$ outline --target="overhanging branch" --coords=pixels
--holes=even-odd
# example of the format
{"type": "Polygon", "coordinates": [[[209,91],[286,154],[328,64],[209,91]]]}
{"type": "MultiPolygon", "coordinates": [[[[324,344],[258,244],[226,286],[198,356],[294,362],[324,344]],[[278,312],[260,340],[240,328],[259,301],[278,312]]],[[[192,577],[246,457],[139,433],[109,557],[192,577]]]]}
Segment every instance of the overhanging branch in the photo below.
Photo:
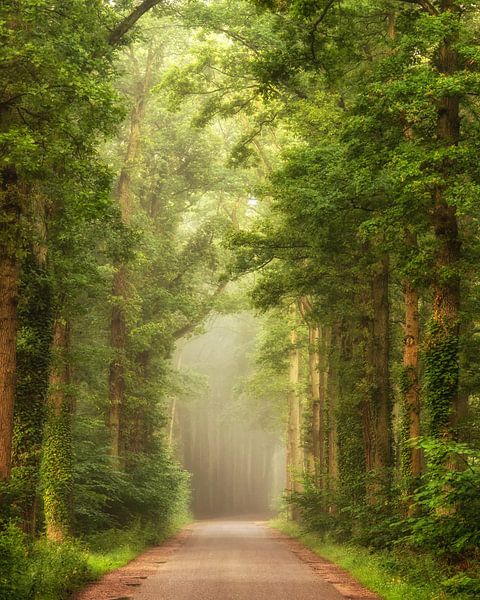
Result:
{"type": "Polygon", "coordinates": [[[226,287],[229,282],[226,280],[220,282],[217,286],[215,290],[212,294],[209,299],[210,301],[205,309],[206,310],[201,311],[193,321],[180,328],[174,332],[173,336],[175,340],[177,340],[182,338],[190,333],[192,333],[195,329],[208,315],[211,309],[210,303],[216,298],[224,291],[226,287]]]}
{"type": "Polygon", "coordinates": [[[114,45],[118,44],[125,35],[146,12],[163,2],[163,0],[143,0],[139,5],[116,26],[110,33],[108,40],[109,44],[114,45]]]}
{"type": "Polygon", "coordinates": [[[432,15],[437,15],[439,14],[437,8],[428,0],[399,0],[400,2],[417,5],[422,8],[427,12],[432,15]]]}

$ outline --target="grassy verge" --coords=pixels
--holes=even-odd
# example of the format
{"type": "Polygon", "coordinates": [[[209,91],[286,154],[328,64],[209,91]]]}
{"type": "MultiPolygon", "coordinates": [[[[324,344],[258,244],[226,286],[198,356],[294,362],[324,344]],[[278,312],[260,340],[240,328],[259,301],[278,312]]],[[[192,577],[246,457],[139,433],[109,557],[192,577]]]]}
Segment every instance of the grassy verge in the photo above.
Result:
{"type": "Polygon", "coordinates": [[[174,521],[168,528],[161,530],[151,527],[146,529],[138,526],[125,530],[109,530],[98,534],[92,535],[85,539],[84,544],[86,548],[84,552],[88,571],[88,581],[92,581],[113,570],[120,568],[135,558],[149,546],[160,544],[176,533],[190,522],[190,515],[183,515],[174,521]]]}
{"type": "Polygon", "coordinates": [[[125,530],[111,530],[90,536],[82,540],[74,540],[59,544],[49,543],[44,540],[37,540],[32,544],[16,526],[8,526],[0,535],[0,600],[65,600],[75,591],[106,573],[121,567],[137,556],[148,546],[161,543],[188,522],[184,519],[161,531],[135,526],[125,530]]]}
{"type": "Polygon", "coordinates": [[[314,534],[305,532],[297,524],[279,519],[270,521],[271,526],[290,536],[298,539],[307,547],[319,555],[339,565],[350,573],[362,584],[369,589],[379,594],[385,600],[466,600],[473,597],[460,594],[452,595],[448,594],[440,583],[447,575],[439,572],[438,564],[428,555],[419,555],[404,551],[398,551],[372,552],[365,548],[351,545],[342,545],[323,540],[314,534]]]}
{"type": "Polygon", "coordinates": [[[149,546],[155,543],[160,543],[169,536],[168,532],[153,539],[150,532],[142,530],[136,526],[130,529],[124,530],[110,530],[87,537],[83,542],[82,546],[84,547],[83,554],[88,570],[88,580],[96,580],[106,573],[119,568],[123,566],[135,558],[149,546]]]}

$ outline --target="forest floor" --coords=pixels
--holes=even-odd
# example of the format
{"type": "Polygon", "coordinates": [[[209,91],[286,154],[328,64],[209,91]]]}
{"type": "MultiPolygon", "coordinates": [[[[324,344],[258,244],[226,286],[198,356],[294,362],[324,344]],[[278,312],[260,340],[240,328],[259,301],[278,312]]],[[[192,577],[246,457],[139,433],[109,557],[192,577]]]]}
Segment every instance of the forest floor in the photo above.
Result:
{"type": "Polygon", "coordinates": [[[210,520],[196,522],[163,545],[150,549],[124,567],[110,573],[75,595],[75,600],[207,600],[304,600],[380,600],[380,596],[369,591],[353,579],[345,570],[313,553],[299,542],[268,527],[266,523],[241,520],[210,520]]]}

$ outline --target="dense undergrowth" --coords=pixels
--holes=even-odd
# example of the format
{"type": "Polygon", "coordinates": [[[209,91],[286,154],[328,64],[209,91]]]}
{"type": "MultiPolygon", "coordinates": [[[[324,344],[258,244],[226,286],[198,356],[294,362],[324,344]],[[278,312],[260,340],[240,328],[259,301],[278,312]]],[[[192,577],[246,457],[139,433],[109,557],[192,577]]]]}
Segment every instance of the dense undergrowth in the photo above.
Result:
{"type": "Polygon", "coordinates": [[[305,480],[303,490],[291,498],[301,514],[301,526],[279,520],[273,525],[292,536],[299,537],[310,548],[347,569],[368,587],[379,593],[387,600],[435,600],[447,598],[471,599],[480,597],[480,530],[478,520],[480,512],[480,469],[477,451],[465,444],[439,441],[425,438],[421,443],[427,468],[412,496],[406,492],[404,479],[391,478],[388,486],[381,487],[381,481],[366,481],[360,477],[355,482],[347,479],[340,482],[334,492],[331,485],[316,486],[313,481],[305,480]],[[367,503],[358,490],[376,483],[377,496],[375,503],[367,503]]]}
{"type": "Polygon", "coordinates": [[[457,592],[446,582],[456,576],[454,569],[439,561],[429,554],[416,552],[410,549],[400,548],[388,550],[375,550],[350,543],[341,544],[318,534],[308,532],[298,524],[286,520],[278,519],[271,522],[272,526],[286,534],[299,539],[306,546],[319,555],[339,565],[348,571],[361,583],[371,590],[377,593],[385,600],[468,600],[479,597],[471,593],[458,591],[459,578],[457,577],[457,592]]]}
{"type": "Polygon", "coordinates": [[[86,436],[77,446],[77,462],[75,478],[76,502],[74,508],[75,533],[63,542],[48,541],[41,532],[42,523],[39,524],[39,534],[34,539],[22,531],[19,520],[12,515],[0,525],[0,600],[65,600],[75,590],[106,573],[127,563],[148,546],[161,543],[189,521],[189,476],[171,456],[169,451],[161,445],[150,455],[139,456],[122,471],[115,470],[106,456],[101,453],[87,455],[88,441],[86,436]]]}
{"type": "Polygon", "coordinates": [[[9,525],[0,535],[0,600],[63,600],[78,588],[110,571],[122,566],[134,558],[147,546],[160,543],[172,534],[187,521],[187,515],[182,515],[163,528],[143,527],[138,523],[124,530],[112,529],[80,539],[68,541],[61,544],[38,540],[32,542],[17,526],[9,525]]]}

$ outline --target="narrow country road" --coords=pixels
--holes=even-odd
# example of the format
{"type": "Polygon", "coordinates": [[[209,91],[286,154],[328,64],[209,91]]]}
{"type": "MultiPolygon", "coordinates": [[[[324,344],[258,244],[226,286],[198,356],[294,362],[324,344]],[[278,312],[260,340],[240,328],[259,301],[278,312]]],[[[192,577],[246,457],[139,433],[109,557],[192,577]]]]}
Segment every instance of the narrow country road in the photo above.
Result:
{"type": "Polygon", "coordinates": [[[144,583],[135,598],[139,600],[338,600],[344,600],[333,586],[314,574],[308,565],[299,560],[286,546],[273,537],[267,529],[246,521],[212,521],[198,524],[185,545],[150,578],[144,583]]]}
{"type": "Polygon", "coordinates": [[[318,558],[294,541],[286,543],[270,529],[255,522],[236,520],[198,521],[193,527],[193,531],[180,542],[174,542],[170,550],[152,549],[122,569],[108,575],[101,581],[91,586],[76,596],[76,600],[270,600],[323,600],[370,599],[378,597],[362,588],[337,567],[318,558]]]}

